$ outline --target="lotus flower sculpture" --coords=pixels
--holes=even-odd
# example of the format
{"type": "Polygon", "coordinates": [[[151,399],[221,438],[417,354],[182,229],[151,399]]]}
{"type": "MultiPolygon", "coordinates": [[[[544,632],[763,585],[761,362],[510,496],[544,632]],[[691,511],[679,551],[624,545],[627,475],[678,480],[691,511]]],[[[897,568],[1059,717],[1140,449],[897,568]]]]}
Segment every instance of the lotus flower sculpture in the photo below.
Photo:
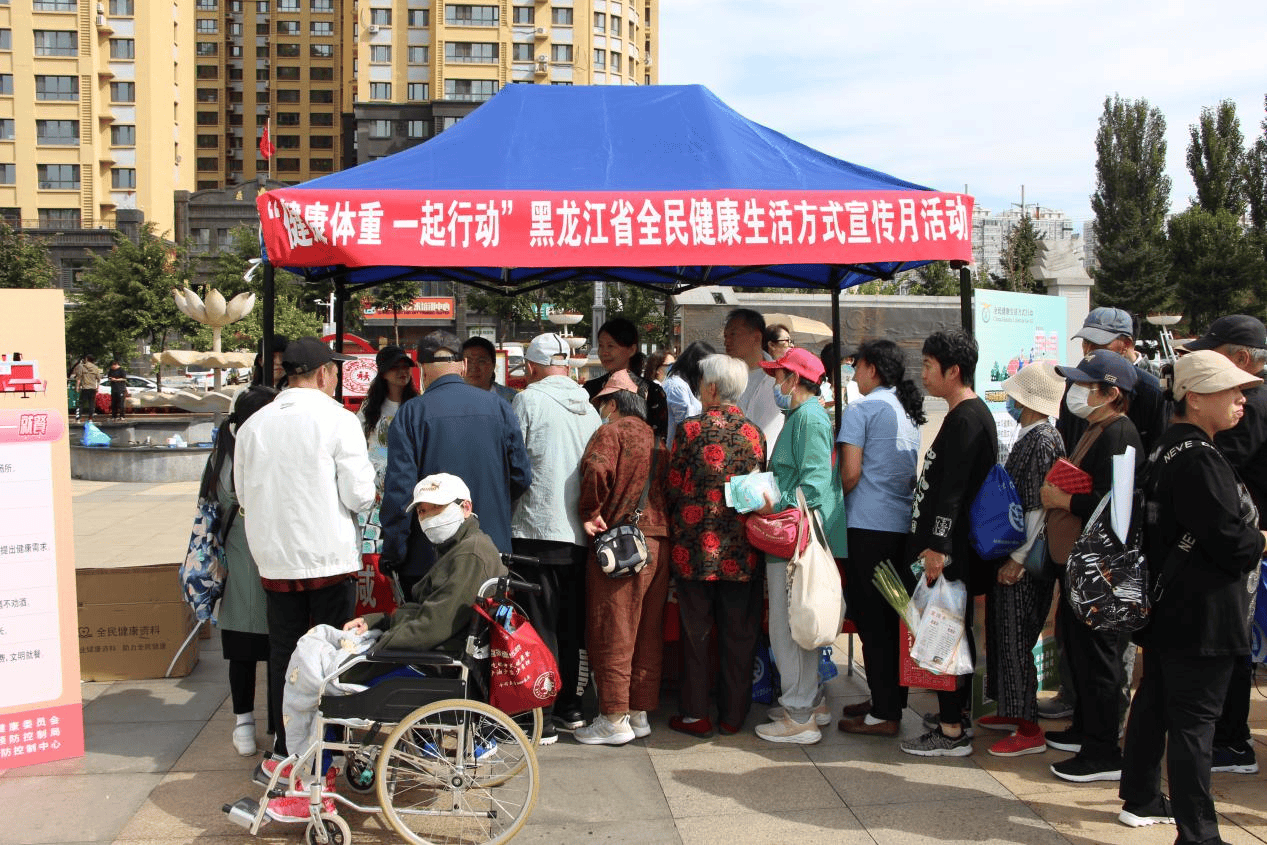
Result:
{"type": "Polygon", "coordinates": [[[212,353],[222,353],[221,336],[223,327],[241,319],[251,312],[255,303],[255,294],[248,292],[240,293],[227,302],[221,293],[212,287],[208,289],[205,300],[189,288],[181,289],[172,288],[176,304],[180,311],[194,320],[212,328],[212,353]]]}

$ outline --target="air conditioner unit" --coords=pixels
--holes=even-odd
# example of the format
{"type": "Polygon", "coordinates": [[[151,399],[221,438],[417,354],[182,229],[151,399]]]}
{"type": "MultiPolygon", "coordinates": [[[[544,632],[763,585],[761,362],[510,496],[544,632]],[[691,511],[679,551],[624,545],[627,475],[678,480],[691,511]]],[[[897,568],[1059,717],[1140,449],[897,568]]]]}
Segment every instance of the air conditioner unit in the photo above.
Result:
{"type": "Polygon", "coordinates": [[[644,59],[644,66],[648,68],[653,66],[653,58],[649,56],[644,59]]]}
{"type": "Polygon", "coordinates": [[[370,34],[375,34],[379,32],[379,25],[369,25],[367,29],[370,34]]]}
{"type": "Polygon", "coordinates": [[[539,36],[544,36],[545,34],[545,29],[540,27],[536,28],[536,35],[539,36]]]}
{"type": "Polygon", "coordinates": [[[548,60],[548,56],[544,55],[538,55],[537,58],[538,63],[544,65],[548,60]]]}
{"type": "Polygon", "coordinates": [[[102,14],[98,14],[96,17],[96,27],[106,27],[106,17],[102,14]]]}

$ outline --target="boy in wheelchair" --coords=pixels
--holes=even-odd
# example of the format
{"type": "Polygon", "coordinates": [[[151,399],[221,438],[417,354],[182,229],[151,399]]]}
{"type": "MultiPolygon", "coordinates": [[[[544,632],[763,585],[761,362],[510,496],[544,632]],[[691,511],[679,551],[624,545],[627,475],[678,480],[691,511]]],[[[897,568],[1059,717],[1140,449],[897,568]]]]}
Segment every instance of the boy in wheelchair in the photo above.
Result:
{"type": "MultiPolygon", "coordinates": [[[[415,487],[407,511],[414,511],[424,534],[435,545],[438,557],[433,567],[413,588],[413,601],[402,605],[392,614],[372,614],[348,621],[342,629],[358,640],[372,630],[383,631],[375,647],[377,652],[409,652],[440,651],[458,656],[462,653],[473,614],[472,601],[484,581],[507,574],[502,558],[492,540],[480,529],[478,517],[473,513],[468,486],[455,475],[441,473],[425,477],[415,487]]],[[[385,677],[420,673],[406,665],[377,661],[355,663],[340,675],[339,682],[372,686],[385,677]]],[[[301,796],[271,798],[266,812],[274,821],[298,822],[309,821],[309,800],[301,796]]],[[[301,697],[292,693],[292,686],[298,683],[294,658],[287,672],[286,699],[287,722],[293,721],[291,704],[301,697]]],[[[257,768],[254,779],[264,785],[282,760],[268,759],[257,768]]],[[[315,707],[301,717],[309,722],[315,714],[315,707]]],[[[326,809],[333,812],[333,802],[326,809]]]]}

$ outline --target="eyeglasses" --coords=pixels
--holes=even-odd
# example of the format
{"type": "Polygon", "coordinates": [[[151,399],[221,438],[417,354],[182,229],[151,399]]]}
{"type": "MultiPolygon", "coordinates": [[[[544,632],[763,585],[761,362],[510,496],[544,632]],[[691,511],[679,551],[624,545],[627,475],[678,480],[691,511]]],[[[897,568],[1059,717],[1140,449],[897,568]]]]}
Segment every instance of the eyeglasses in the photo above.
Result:
{"type": "Polygon", "coordinates": [[[789,337],[785,338],[780,338],[771,342],[775,344],[790,346],[795,346],[795,343],[793,339],[789,337]]]}

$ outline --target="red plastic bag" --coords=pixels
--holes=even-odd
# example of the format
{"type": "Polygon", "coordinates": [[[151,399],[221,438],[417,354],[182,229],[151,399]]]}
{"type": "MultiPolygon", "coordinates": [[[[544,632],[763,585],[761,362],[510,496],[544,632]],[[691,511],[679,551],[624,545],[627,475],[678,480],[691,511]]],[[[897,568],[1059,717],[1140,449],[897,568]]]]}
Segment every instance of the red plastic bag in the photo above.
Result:
{"type": "Polygon", "coordinates": [[[363,616],[369,613],[391,613],[397,608],[391,579],[381,573],[378,566],[381,555],[373,554],[362,554],[362,568],[356,574],[356,602],[354,616],[363,616]]]}
{"type": "Polygon", "coordinates": [[[552,704],[558,692],[559,678],[557,663],[554,656],[528,621],[517,608],[509,605],[509,618],[502,622],[495,620],[493,614],[499,608],[490,600],[475,604],[474,609],[490,623],[490,704],[511,716],[552,704]]]}

